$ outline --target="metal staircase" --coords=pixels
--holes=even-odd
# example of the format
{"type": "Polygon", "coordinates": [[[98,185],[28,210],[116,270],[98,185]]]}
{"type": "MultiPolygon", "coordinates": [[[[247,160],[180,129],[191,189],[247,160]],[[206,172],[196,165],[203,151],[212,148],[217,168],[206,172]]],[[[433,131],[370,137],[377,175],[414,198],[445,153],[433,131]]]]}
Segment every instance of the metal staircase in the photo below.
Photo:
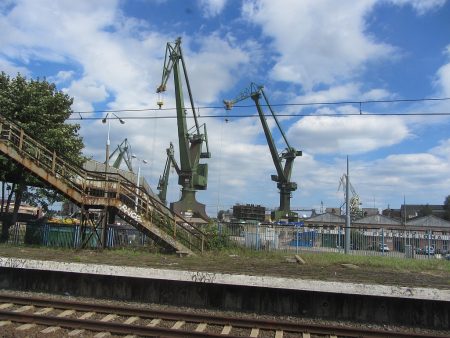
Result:
{"type": "Polygon", "coordinates": [[[124,177],[117,173],[92,171],[86,170],[57,155],[29,136],[17,125],[13,122],[0,115],[0,152],[22,166],[41,180],[60,192],[84,210],[96,208],[109,210],[151,238],[159,245],[169,250],[190,254],[203,251],[206,247],[206,234],[186,220],[174,215],[169,209],[156,198],[124,177]]]}

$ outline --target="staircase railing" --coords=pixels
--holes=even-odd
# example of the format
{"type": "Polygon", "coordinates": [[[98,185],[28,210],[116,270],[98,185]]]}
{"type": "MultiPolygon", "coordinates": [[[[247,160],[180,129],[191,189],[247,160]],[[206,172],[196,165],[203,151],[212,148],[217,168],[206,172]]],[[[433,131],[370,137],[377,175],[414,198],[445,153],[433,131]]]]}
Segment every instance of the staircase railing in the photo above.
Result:
{"type": "Polygon", "coordinates": [[[203,251],[207,246],[207,236],[203,231],[185,219],[177,217],[163,204],[156,197],[149,195],[143,188],[137,188],[136,184],[116,173],[88,171],[51,151],[42,144],[26,134],[17,124],[0,115],[0,142],[7,146],[1,149],[6,155],[24,166],[45,182],[50,184],[78,205],[103,206],[109,206],[118,208],[120,213],[133,225],[138,228],[149,230],[145,225],[145,221],[149,222],[191,250],[203,251]]]}

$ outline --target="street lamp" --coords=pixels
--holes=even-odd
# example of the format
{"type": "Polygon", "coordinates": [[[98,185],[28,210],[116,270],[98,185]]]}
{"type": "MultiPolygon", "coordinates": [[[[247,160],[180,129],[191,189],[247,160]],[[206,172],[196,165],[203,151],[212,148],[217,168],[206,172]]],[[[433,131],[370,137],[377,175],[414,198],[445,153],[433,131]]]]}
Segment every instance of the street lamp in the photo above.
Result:
{"type": "MultiPolygon", "coordinates": [[[[108,122],[108,128],[106,146],[106,154],[105,171],[107,174],[109,167],[109,162],[110,142],[110,120],[112,119],[107,117],[111,114],[109,113],[107,113],[105,117],[102,119],[102,123],[104,124],[108,122]]],[[[117,119],[118,119],[121,124],[125,124],[125,121],[119,117],[114,113],[110,113],[117,119]]]]}
{"type": "Polygon", "coordinates": [[[109,164],[110,141],[110,122],[111,118],[107,118],[110,114],[115,117],[115,119],[118,119],[121,124],[125,124],[125,121],[112,112],[110,113],[108,112],[102,120],[102,124],[108,123],[107,139],[106,144],[106,150],[105,173],[105,194],[106,200],[105,213],[103,221],[103,225],[101,234],[102,240],[101,239],[102,244],[102,248],[106,248],[106,236],[107,238],[106,231],[108,214],[109,200],[109,195],[107,187],[108,180],[109,164]]]}
{"type": "Polygon", "coordinates": [[[137,180],[136,187],[135,207],[135,212],[137,212],[138,204],[138,197],[140,181],[140,177],[141,163],[146,164],[149,162],[147,160],[138,158],[134,153],[132,156],[132,159],[135,159],[139,161],[138,168],[137,180]]]}

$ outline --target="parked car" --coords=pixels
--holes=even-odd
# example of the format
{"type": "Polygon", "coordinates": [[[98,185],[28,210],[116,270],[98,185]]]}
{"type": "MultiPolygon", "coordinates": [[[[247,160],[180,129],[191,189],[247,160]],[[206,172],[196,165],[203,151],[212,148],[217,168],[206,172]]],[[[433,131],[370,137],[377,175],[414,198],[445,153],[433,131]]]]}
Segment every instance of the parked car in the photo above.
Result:
{"type": "Polygon", "coordinates": [[[432,246],[425,246],[425,247],[421,249],[419,247],[416,251],[417,254],[430,255],[434,255],[435,253],[435,248],[432,246]]]}
{"type": "Polygon", "coordinates": [[[378,249],[380,251],[385,252],[389,252],[390,250],[387,244],[384,244],[380,243],[378,249]]]}
{"type": "Polygon", "coordinates": [[[435,251],[436,254],[440,254],[446,256],[444,255],[449,254],[449,251],[445,249],[440,248],[436,248],[435,251]]]}

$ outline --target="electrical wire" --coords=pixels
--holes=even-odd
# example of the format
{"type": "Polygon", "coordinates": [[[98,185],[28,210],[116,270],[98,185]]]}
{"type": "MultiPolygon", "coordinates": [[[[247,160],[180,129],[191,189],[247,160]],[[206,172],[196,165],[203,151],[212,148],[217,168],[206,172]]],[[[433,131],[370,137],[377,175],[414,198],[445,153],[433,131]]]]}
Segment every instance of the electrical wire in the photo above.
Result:
{"type": "MultiPolygon", "coordinates": [[[[436,113],[371,113],[359,112],[357,113],[347,113],[305,114],[277,114],[277,117],[334,117],[357,116],[450,116],[450,112],[436,113]]],[[[231,115],[227,114],[228,115],[202,115],[201,118],[227,118],[225,119],[234,118],[259,118],[258,114],[231,115]]],[[[121,117],[121,119],[126,120],[141,120],[164,119],[176,119],[178,116],[130,116],[126,117],[121,117]]],[[[81,120],[85,121],[90,120],[102,120],[102,117],[73,117],[66,120],[81,120]]],[[[191,116],[185,116],[189,119],[195,117],[191,116]]]]}
{"type": "MultiPolygon", "coordinates": [[[[441,98],[430,98],[408,99],[396,99],[374,100],[347,101],[323,102],[287,103],[271,104],[272,107],[295,106],[306,106],[329,105],[337,105],[356,104],[360,106],[360,109],[363,104],[390,103],[403,103],[407,102],[411,103],[415,102],[438,101],[449,101],[450,97],[445,97],[441,98]]],[[[130,109],[106,110],[80,111],[73,111],[74,114],[84,114],[107,113],[141,112],[150,111],[172,111],[177,109],[174,107],[167,108],[152,108],[130,109]]],[[[207,106],[197,107],[197,109],[224,109],[226,108],[222,105],[218,106],[207,106]]],[[[253,103],[246,105],[234,105],[233,108],[245,108],[254,107],[253,103]]],[[[266,106],[268,105],[262,104],[260,106],[266,106]]]]}

